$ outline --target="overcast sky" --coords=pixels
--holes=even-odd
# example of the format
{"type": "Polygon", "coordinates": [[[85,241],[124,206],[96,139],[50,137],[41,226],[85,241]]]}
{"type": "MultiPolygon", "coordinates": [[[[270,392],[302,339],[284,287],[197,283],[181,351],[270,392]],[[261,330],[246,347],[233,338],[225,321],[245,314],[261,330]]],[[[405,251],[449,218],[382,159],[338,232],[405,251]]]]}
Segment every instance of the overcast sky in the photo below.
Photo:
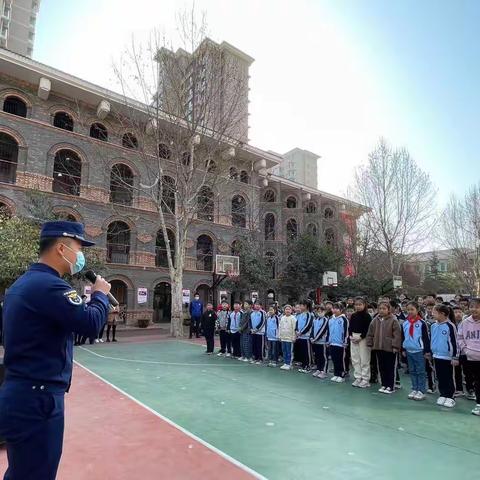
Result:
{"type": "MultiPolygon", "coordinates": [[[[380,136],[385,136],[392,144],[406,147],[424,170],[428,171],[440,192],[440,205],[454,192],[461,193],[471,184],[480,180],[480,143],[479,126],[480,98],[479,80],[480,38],[479,29],[480,1],[415,0],[196,0],[196,10],[206,12],[211,38],[217,41],[227,41],[255,58],[251,71],[250,137],[252,145],[283,153],[296,146],[310,150],[322,157],[319,163],[319,188],[330,193],[343,194],[350,182],[353,168],[364,161],[380,136]]],[[[140,40],[145,39],[152,28],[159,28],[175,40],[175,13],[189,4],[170,0],[42,0],[37,26],[34,55],[35,59],[108,88],[113,83],[112,61],[134,36],[140,40]]]]}

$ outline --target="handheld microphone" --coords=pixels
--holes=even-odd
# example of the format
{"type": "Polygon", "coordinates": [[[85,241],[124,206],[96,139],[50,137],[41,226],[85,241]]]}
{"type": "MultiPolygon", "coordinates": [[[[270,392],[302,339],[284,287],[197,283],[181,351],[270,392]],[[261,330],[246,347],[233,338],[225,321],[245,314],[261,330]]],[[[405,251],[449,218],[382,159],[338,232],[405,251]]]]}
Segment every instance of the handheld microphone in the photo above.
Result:
{"type": "MultiPolygon", "coordinates": [[[[92,270],[88,270],[85,274],[86,279],[90,281],[93,285],[95,283],[97,276],[92,270]]],[[[109,292],[107,295],[109,302],[112,306],[118,306],[119,304],[118,300],[109,292]]]]}

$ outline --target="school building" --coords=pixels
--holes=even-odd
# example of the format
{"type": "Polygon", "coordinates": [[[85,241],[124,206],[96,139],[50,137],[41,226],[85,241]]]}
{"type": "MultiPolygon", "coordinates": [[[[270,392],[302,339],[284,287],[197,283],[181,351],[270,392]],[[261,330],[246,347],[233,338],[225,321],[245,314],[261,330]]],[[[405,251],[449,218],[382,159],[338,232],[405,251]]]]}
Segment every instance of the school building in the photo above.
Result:
{"type": "MultiPolygon", "coordinates": [[[[111,170],[99,167],[98,152],[108,161],[109,168],[128,176],[134,182],[142,182],[142,171],[136,163],[135,140],[131,132],[116,121],[115,108],[125,101],[121,95],[11,51],[0,48],[0,207],[11,214],[26,214],[27,191],[35,190],[46,193],[58,215],[85,223],[87,236],[93,239],[101,250],[107,270],[106,278],[112,283],[112,293],[120,300],[127,324],[134,324],[140,319],[148,319],[154,322],[168,322],[170,318],[170,281],[166,264],[166,253],[158,215],[150,208],[148,200],[135,193],[127,200],[112,182],[111,170]],[[77,108],[80,103],[82,107],[82,119],[77,108]]],[[[263,240],[258,251],[272,262],[272,278],[278,276],[288,255],[287,239],[307,231],[322,243],[334,245],[345,252],[345,272],[352,275],[349,236],[344,232],[355,228],[356,220],[363,212],[362,206],[342,198],[273,174],[272,170],[284,161],[281,155],[260,149],[246,142],[234,154],[231,170],[235,183],[231,198],[215,204],[212,214],[197,219],[190,230],[183,287],[193,293],[198,291],[203,299],[211,298],[215,254],[230,254],[235,240],[245,235],[250,223],[238,218],[238,209],[233,215],[234,201],[255,206],[254,216],[258,216],[257,228],[263,240]]],[[[245,63],[246,76],[252,59],[224,41],[218,46],[245,63]]],[[[282,301],[276,291],[260,292],[261,300],[274,299],[282,301]]],[[[250,296],[250,292],[231,292],[238,296],[250,296]]]]}

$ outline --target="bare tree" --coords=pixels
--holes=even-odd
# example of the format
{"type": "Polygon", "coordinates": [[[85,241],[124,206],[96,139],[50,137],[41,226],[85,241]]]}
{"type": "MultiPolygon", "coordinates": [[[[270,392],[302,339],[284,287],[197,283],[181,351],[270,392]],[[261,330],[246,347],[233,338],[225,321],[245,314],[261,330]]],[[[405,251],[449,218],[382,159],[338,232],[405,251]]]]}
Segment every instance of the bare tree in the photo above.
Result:
{"type": "Polygon", "coordinates": [[[441,226],[442,233],[441,237],[445,246],[452,250],[453,264],[453,272],[457,278],[468,292],[480,295],[480,184],[471,187],[469,191],[461,199],[453,195],[443,213],[441,226]]]}
{"type": "Polygon", "coordinates": [[[364,240],[372,252],[376,251],[386,257],[387,261],[383,263],[384,274],[389,276],[398,275],[404,263],[408,260],[408,256],[432,240],[431,231],[435,221],[435,203],[436,191],[427,173],[421,170],[405,148],[393,149],[384,139],[380,139],[379,144],[370,154],[366,165],[358,167],[355,173],[352,194],[355,200],[369,208],[360,221],[360,230],[363,234],[364,240]]]}
{"type": "MultiPolygon", "coordinates": [[[[232,47],[225,44],[219,45],[207,38],[205,19],[198,22],[193,11],[179,15],[178,24],[182,47],[175,50],[157,32],[153,33],[147,47],[142,47],[134,41],[124,54],[121,63],[115,66],[115,71],[122,93],[122,101],[112,113],[124,133],[123,140],[132,151],[132,159],[139,171],[141,181],[137,183],[127,170],[111,169],[111,184],[117,198],[130,205],[134,196],[138,205],[158,214],[157,220],[160,226],[172,289],[172,311],[171,332],[172,336],[182,336],[182,293],[184,268],[195,268],[195,263],[203,259],[186,257],[190,228],[196,220],[213,221],[246,227],[249,206],[253,199],[239,196],[237,204],[230,202],[232,182],[242,181],[232,165],[234,158],[247,141],[248,117],[248,64],[241,60],[232,47]]],[[[253,162],[246,162],[245,171],[251,170],[253,162]]],[[[205,251],[205,256],[211,258],[211,252],[205,251]]],[[[242,160],[235,159],[237,167],[242,160]]]]}

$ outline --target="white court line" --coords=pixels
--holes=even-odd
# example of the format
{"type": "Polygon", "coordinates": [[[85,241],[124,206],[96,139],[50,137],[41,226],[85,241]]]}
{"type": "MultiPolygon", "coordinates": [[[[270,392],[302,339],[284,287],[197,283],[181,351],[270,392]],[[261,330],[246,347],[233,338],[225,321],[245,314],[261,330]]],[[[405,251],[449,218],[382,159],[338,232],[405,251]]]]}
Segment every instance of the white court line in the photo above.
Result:
{"type": "Polygon", "coordinates": [[[242,470],[248,473],[259,480],[269,480],[259,473],[207,442],[163,415],[153,409],[112,383],[75,360],[74,363],[92,375],[119,392],[167,423],[199,443],[216,453],[242,470]]]}
{"type": "Polygon", "coordinates": [[[245,366],[237,363],[227,364],[223,364],[197,363],[186,363],[168,362],[143,360],[131,359],[119,357],[114,357],[100,354],[89,349],[85,347],[80,346],[79,348],[90,353],[95,356],[105,359],[134,363],[149,364],[163,365],[170,366],[191,366],[212,367],[216,367],[220,368],[227,367],[240,367],[245,366]]]}

